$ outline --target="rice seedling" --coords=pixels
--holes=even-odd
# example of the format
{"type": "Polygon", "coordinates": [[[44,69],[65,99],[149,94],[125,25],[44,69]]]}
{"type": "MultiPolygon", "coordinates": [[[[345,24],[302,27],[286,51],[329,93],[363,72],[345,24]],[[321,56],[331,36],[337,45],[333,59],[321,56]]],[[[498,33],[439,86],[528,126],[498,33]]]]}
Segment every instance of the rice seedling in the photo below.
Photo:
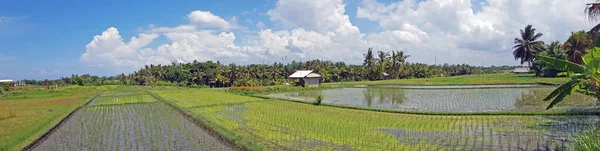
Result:
{"type": "Polygon", "coordinates": [[[125,95],[104,95],[103,93],[103,95],[96,98],[89,104],[90,106],[99,105],[115,105],[126,104],[141,103],[145,103],[156,102],[156,101],[152,96],[145,94],[125,95]]]}
{"type": "Polygon", "coordinates": [[[163,99],[171,101],[175,106],[187,108],[194,107],[211,106],[229,104],[243,103],[262,100],[257,98],[246,96],[241,96],[223,92],[200,90],[182,90],[178,91],[164,90],[156,90],[151,92],[156,94],[163,99]]]}
{"type": "MultiPolygon", "coordinates": [[[[553,87],[517,88],[472,89],[410,89],[388,88],[367,87],[365,88],[344,88],[306,91],[270,94],[265,97],[313,103],[317,96],[321,95],[323,99],[322,103],[339,106],[346,106],[360,108],[400,111],[435,112],[446,112],[450,113],[455,112],[539,112],[544,111],[548,103],[542,100],[546,95],[552,91],[553,87]]],[[[566,98],[559,106],[548,112],[557,112],[575,109],[588,109],[596,104],[595,98],[581,94],[575,94],[566,98]]]]}
{"type": "Polygon", "coordinates": [[[121,149],[130,150],[179,150],[183,149],[190,150],[230,150],[232,149],[202,129],[186,119],[174,110],[166,105],[159,103],[147,103],[143,104],[138,104],[111,106],[99,106],[87,107],[80,110],[66,123],[36,147],[32,150],[117,150],[121,149]]]}
{"type": "MultiPolygon", "coordinates": [[[[257,142],[264,147],[272,149],[297,150],[433,150],[443,149],[454,150],[460,149],[467,150],[512,150],[520,148],[528,148],[528,141],[540,141],[545,135],[554,134],[560,137],[572,134],[567,128],[549,129],[549,127],[559,124],[561,120],[574,118],[585,119],[575,125],[587,125],[584,127],[595,127],[595,124],[600,118],[596,116],[567,116],[556,118],[551,118],[544,116],[437,116],[402,114],[362,111],[323,106],[315,106],[285,101],[267,100],[268,101],[250,102],[214,106],[194,107],[189,105],[183,110],[199,119],[212,123],[222,128],[221,133],[234,133],[248,141],[257,142]],[[547,122],[535,122],[543,120],[547,122]]],[[[555,143],[547,143],[549,148],[560,149],[555,143]]],[[[171,99],[166,101],[177,105],[177,100],[171,99]]],[[[199,97],[198,101],[208,101],[199,97]]]]}

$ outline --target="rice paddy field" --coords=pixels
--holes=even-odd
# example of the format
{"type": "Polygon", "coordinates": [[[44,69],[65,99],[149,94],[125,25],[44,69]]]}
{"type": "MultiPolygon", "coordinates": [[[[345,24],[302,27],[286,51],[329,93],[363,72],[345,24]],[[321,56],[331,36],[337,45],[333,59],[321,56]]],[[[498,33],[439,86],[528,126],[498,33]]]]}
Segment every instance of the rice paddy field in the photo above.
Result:
{"type": "Polygon", "coordinates": [[[459,76],[441,77],[429,78],[407,79],[388,80],[372,81],[363,81],[345,82],[333,83],[331,84],[354,85],[481,85],[514,84],[560,84],[564,83],[570,79],[566,77],[552,78],[537,77],[533,74],[525,74],[521,75],[513,74],[480,74],[478,75],[469,75],[459,76]]]}
{"type": "MultiPolygon", "coordinates": [[[[476,87],[434,86],[404,86],[386,85],[382,86],[371,86],[349,87],[280,93],[285,99],[245,96],[214,89],[200,89],[125,87],[58,92],[49,93],[44,91],[4,98],[12,101],[0,102],[1,111],[11,110],[0,121],[0,126],[8,126],[9,131],[0,128],[1,150],[20,150],[30,144],[25,150],[305,150],[566,150],[581,139],[589,139],[589,135],[579,137],[584,133],[598,130],[600,116],[593,114],[540,114],[516,115],[500,114],[507,112],[547,112],[540,109],[548,103],[540,101],[553,87],[480,85],[476,87]],[[47,123],[37,124],[46,127],[31,133],[28,127],[23,128],[16,126],[20,121],[8,121],[15,119],[26,119],[23,113],[14,109],[30,109],[39,114],[31,115],[49,118],[47,123]],[[392,113],[339,107],[334,104],[371,108],[398,109],[407,113],[392,113]],[[461,113],[470,112],[480,113],[502,111],[494,115],[462,114],[436,114],[436,111],[461,113]],[[316,95],[324,95],[324,102],[335,105],[310,105],[316,95]],[[67,98],[75,99],[74,103],[63,105],[58,101],[67,98]],[[414,111],[432,113],[427,115],[409,113],[414,111]],[[41,103],[35,100],[52,100],[41,103]],[[37,106],[25,102],[36,102],[37,106]],[[407,104],[413,108],[405,108],[407,104]]],[[[594,100],[585,95],[573,95],[559,105],[558,110],[567,112],[580,109],[593,110],[594,100]]],[[[28,117],[42,122],[46,119],[28,117]]],[[[34,121],[28,125],[36,125],[34,121]]]]}
{"type": "Polygon", "coordinates": [[[159,102],[151,96],[142,92],[123,90],[117,91],[108,91],[90,102],[88,105],[78,110],[63,124],[46,138],[34,146],[33,150],[233,150],[233,148],[217,137],[199,126],[193,121],[166,104],[159,102]]]}
{"type": "MultiPolygon", "coordinates": [[[[164,100],[172,104],[183,104],[191,102],[210,102],[212,97],[219,96],[230,98],[229,102],[239,102],[220,105],[200,106],[178,105],[182,110],[196,119],[209,123],[220,132],[236,139],[238,145],[247,142],[256,143],[250,145],[249,149],[254,150],[402,150],[565,150],[574,141],[578,134],[597,128],[600,117],[591,115],[579,116],[477,116],[420,115],[378,112],[348,109],[325,106],[318,106],[273,99],[256,101],[248,101],[249,97],[236,96],[232,94],[221,94],[196,92],[193,100],[173,97],[164,100]]],[[[153,92],[159,95],[169,92],[153,92]]]]}
{"type": "Polygon", "coordinates": [[[407,86],[386,85],[382,86],[373,86],[331,89],[269,94],[268,97],[307,102],[314,102],[317,95],[323,95],[323,103],[335,105],[402,111],[437,112],[509,112],[513,111],[526,112],[542,112],[563,111],[576,109],[580,110],[587,109],[596,105],[596,99],[593,97],[577,93],[567,97],[561,104],[549,111],[545,110],[549,102],[543,101],[546,96],[555,89],[555,87],[539,86],[535,87],[531,85],[524,87],[524,85],[510,85],[486,86],[474,85],[470,86],[466,85],[456,86],[407,86]]]}

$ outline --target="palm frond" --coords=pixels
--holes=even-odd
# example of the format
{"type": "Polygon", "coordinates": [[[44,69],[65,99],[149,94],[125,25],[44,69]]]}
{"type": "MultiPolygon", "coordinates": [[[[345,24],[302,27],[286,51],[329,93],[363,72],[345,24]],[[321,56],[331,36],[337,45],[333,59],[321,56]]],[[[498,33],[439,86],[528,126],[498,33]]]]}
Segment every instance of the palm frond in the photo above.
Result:
{"type": "Polygon", "coordinates": [[[595,21],[599,19],[600,19],[600,3],[588,3],[585,5],[587,5],[584,11],[586,13],[586,17],[587,17],[589,21],[595,21]]]}
{"type": "MultiPolygon", "coordinates": [[[[536,34],[529,40],[534,41],[536,40],[542,36],[544,35],[542,33],[538,33],[536,34]]],[[[532,34],[534,33],[535,29],[533,29],[532,34]]]]}
{"type": "Polygon", "coordinates": [[[575,63],[564,60],[554,58],[546,56],[539,56],[537,57],[545,62],[546,62],[548,67],[569,72],[580,73],[586,72],[585,71],[585,67],[575,63]]]}
{"type": "Polygon", "coordinates": [[[552,92],[545,98],[544,97],[544,101],[549,101],[547,100],[553,99],[546,109],[550,109],[551,108],[555,105],[560,102],[568,95],[573,91],[575,86],[577,85],[579,81],[575,80],[572,80],[560,86],[552,92]]]}

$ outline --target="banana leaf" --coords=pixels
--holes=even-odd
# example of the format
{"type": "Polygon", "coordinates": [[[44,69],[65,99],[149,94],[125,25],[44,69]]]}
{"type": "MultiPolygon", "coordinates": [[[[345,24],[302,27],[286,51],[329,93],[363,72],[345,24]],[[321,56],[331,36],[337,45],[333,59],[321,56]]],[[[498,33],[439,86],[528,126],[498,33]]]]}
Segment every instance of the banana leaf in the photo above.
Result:
{"type": "Polygon", "coordinates": [[[539,56],[537,57],[545,62],[546,62],[548,67],[553,68],[558,70],[562,70],[568,72],[580,73],[584,73],[586,69],[585,67],[568,61],[554,58],[545,56],[539,56]]]}
{"type": "Polygon", "coordinates": [[[555,105],[563,100],[567,95],[571,94],[571,92],[575,91],[581,87],[577,86],[575,86],[579,84],[579,80],[574,79],[560,86],[548,95],[544,100],[544,101],[548,101],[552,99],[554,99],[552,101],[546,109],[550,109],[551,108],[555,105]]]}

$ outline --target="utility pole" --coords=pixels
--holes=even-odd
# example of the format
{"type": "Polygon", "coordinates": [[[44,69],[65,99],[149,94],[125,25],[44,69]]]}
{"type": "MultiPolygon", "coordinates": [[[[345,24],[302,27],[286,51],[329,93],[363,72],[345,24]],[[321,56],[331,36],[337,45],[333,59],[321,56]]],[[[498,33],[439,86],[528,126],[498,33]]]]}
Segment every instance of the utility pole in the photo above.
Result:
{"type": "Polygon", "coordinates": [[[438,56],[434,55],[434,58],[435,62],[434,60],[436,66],[437,64],[437,57],[438,56]]]}

